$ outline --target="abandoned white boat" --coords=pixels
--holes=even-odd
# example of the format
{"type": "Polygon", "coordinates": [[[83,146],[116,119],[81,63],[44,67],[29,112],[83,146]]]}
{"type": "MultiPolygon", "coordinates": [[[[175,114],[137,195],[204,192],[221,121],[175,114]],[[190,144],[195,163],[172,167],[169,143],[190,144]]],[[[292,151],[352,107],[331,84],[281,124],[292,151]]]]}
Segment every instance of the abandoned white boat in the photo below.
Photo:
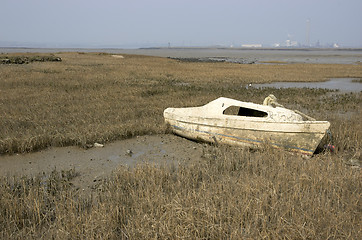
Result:
{"type": "MultiPolygon", "coordinates": [[[[209,142],[220,143],[253,147],[259,147],[266,144],[269,144],[274,147],[282,148],[307,155],[312,155],[325,135],[330,125],[329,121],[317,121],[297,111],[287,109],[278,104],[271,104],[274,106],[256,104],[248,102],[244,102],[223,97],[221,97],[201,107],[177,108],[167,108],[164,112],[165,122],[170,125],[173,132],[179,135],[187,138],[209,142]]],[[[264,104],[268,104],[267,97],[264,104]]],[[[273,95],[270,95],[276,99],[273,95]]]]}

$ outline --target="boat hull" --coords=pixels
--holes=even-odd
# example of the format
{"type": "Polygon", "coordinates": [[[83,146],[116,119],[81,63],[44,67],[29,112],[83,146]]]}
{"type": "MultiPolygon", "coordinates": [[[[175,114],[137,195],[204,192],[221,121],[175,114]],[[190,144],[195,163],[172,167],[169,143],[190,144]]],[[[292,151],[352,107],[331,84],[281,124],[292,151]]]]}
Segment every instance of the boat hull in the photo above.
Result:
{"type": "Polygon", "coordinates": [[[309,117],[310,120],[305,121],[301,115],[292,110],[287,109],[283,107],[274,107],[239,101],[232,99],[221,97],[200,107],[178,108],[169,108],[165,109],[164,114],[165,122],[169,124],[173,132],[187,138],[214,143],[223,143],[235,145],[254,147],[261,147],[267,144],[279,148],[284,148],[290,151],[296,152],[308,155],[312,155],[325,135],[330,125],[329,121],[317,121],[309,117]]]}
{"type": "Polygon", "coordinates": [[[283,148],[289,151],[296,152],[306,155],[313,155],[320,142],[325,135],[326,131],[329,127],[329,122],[316,122],[290,123],[267,123],[263,122],[245,123],[238,124],[242,126],[249,125],[243,128],[230,126],[230,120],[229,124],[221,123],[218,124],[216,119],[201,122],[178,120],[169,118],[165,118],[167,124],[168,123],[175,134],[191,139],[213,143],[217,143],[244,146],[255,148],[261,147],[267,144],[277,148],[283,148]],[[211,122],[214,124],[205,124],[205,122],[211,122]]]}

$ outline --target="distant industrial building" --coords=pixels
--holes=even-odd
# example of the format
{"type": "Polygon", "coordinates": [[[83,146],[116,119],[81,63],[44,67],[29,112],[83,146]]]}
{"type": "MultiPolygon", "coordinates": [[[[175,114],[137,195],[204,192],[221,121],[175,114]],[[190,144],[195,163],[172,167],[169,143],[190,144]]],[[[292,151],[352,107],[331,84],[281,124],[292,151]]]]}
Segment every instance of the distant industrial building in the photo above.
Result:
{"type": "Polygon", "coordinates": [[[262,44],[242,44],[241,47],[246,48],[261,48],[262,46],[262,44]]]}
{"type": "Polygon", "coordinates": [[[285,46],[288,47],[297,47],[298,46],[298,42],[297,41],[293,41],[289,39],[287,41],[286,39],[285,46]]]}

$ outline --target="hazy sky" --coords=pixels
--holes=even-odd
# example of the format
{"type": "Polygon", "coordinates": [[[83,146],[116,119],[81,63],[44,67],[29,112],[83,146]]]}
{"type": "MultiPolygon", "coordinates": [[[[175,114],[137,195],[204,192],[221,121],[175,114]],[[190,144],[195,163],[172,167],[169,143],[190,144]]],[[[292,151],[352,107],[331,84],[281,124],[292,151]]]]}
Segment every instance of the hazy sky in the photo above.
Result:
{"type": "Polygon", "coordinates": [[[289,38],[302,44],[306,44],[306,21],[310,18],[310,44],[318,41],[322,44],[331,43],[338,43],[342,46],[362,46],[362,0],[237,0],[108,0],[0,0],[1,21],[0,26],[0,44],[7,42],[46,44],[51,45],[58,44],[62,46],[77,44],[86,46],[93,45],[135,46],[160,45],[182,46],[199,45],[234,45],[258,43],[271,45],[278,42],[283,43],[289,38]]]}

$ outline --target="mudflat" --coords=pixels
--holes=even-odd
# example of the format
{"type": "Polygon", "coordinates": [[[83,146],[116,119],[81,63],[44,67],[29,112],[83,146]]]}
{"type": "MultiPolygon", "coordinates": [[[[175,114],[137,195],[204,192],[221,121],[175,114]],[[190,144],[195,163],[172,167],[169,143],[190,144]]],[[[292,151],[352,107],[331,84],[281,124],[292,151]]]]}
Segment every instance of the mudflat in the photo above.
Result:
{"type": "Polygon", "coordinates": [[[30,153],[9,155],[0,157],[0,176],[35,176],[39,174],[49,175],[52,170],[62,171],[74,170],[79,175],[72,180],[75,187],[86,190],[91,189],[97,182],[107,177],[121,165],[132,168],[139,164],[149,164],[154,165],[186,163],[192,161],[198,161],[202,156],[203,148],[203,144],[192,141],[170,134],[163,134],[161,135],[139,136],[129,139],[117,141],[103,145],[103,147],[94,147],[87,149],[80,148],[75,146],[67,147],[52,147],[38,152],[30,153]]]}

